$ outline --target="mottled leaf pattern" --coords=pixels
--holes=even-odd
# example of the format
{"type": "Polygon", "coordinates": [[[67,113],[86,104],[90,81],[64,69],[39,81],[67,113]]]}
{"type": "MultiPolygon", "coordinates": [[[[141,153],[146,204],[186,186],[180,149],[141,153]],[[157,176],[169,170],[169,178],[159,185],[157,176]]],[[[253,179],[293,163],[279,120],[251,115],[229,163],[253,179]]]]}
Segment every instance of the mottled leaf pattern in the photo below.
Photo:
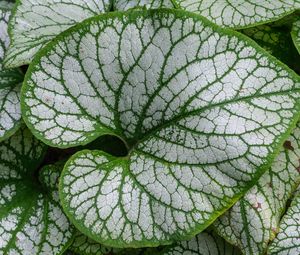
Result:
{"type": "MultiPolygon", "coordinates": [[[[0,142],[6,139],[10,136],[19,128],[20,124],[21,117],[20,100],[20,84],[23,79],[23,76],[19,70],[14,69],[10,70],[3,67],[3,60],[4,54],[9,44],[9,37],[7,31],[9,17],[11,11],[8,9],[0,9],[0,142]]],[[[9,3],[5,1],[1,1],[3,7],[10,7],[9,3]]]]}
{"type": "Polygon", "coordinates": [[[300,126],[299,124],[291,136],[286,140],[280,153],[274,162],[270,170],[265,173],[260,179],[258,183],[237,203],[214,223],[215,227],[224,238],[240,247],[245,254],[264,254],[268,244],[275,236],[279,226],[279,222],[288,200],[300,182],[300,126]]]}
{"type": "Polygon", "coordinates": [[[228,243],[223,239],[214,233],[212,232],[204,232],[199,234],[189,241],[183,241],[170,247],[165,249],[164,252],[160,253],[162,255],[241,255],[242,253],[236,248],[228,243]]]}
{"type": "Polygon", "coordinates": [[[271,244],[269,249],[268,254],[273,255],[295,255],[300,254],[300,194],[299,189],[293,200],[290,207],[280,223],[279,232],[277,236],[271,244]]]}
{"type": "Polygon", "coordinates": [[[135,249],[119,249],[105,246],[89,238],[83,234],[78,231],[75,232],[73,242],[69,248],[69,250],[81,255],[135,255],[158,255],[158,250],[153,248],[135,249]]]}
{"type": "Polygon", "coordinates": [[[18,1],[10,23],[11,29],[11,44],[6,55],[5,64],[8,67],[14,67],[29,64],[36,53],[41,48],[49,41],[58,35],[58,34],[81,21],[88,18],[110,10],[111,6],[110,0],[57,0],[22,0],[18,1]]]}
{"type": "Polygon", "coordinates": [[[221,26],[236,28],[241,28],[253,26],[277,20],[291,13],[300,8],[300,0],[214,0],[216,1],[208,0],[176,0],[178,4],[181,8],[204,16],[213,22],[221,26]]]}
{"type": "Polygon", "coordinates": [[[78,231],[77,230],[74,236],[74,240],[69,249],[76,253],[83,255],[100,255],[115,254],[119,252],[120,250],[118,249],[107,247],[90,239],[89,238],[78,231]]]}
{"type": "Polygon", "coordinates": [[[93,239],[109,246],[126,247],[155,246],[190,237],[204,229],[239,198],[270,164],[275,150],[298,117],[299,78],[279,62],[272,58],[245,37],[228,30],[219,29],[200,16],[174,10],[135,11],[98,16],[85,22],[62,35],[42,51],[31,66],[23,89],[24,119],[36,135],[46,143],[63,148],[88,143],[97,137],[108,133],[120,136],[130,147],[129,156],[122,158],[115,158],[99,151],[82,151],[70,160],[64,170],[60,184],[61,197],[65,211],[79,230],[93,239]]]}
{"type": "Polygon", "coordinates": [[[173,0],[115,0],[113,1],[114,5],[114,10],[127,10],[136,7],[140,6],[138,7],[155,8],[173,8],[175,7],[175,3],[174,5],[173,0]]]}
{"type": "Polygon", "coordinates": [[[300,17],[298,20],[293,23],[291,34],[293,41],[300,55],[300,17]]]}
{"type": "Polygon", "coordinates": [[[13,1],[7,0],[9,1],[5,0],[1,0],[0,3],[0,9],[5,9],[9,10],[13,8],[14,4],[13,1]]]}
{"type": "Polygon", "coordinates": [[[55,190],[55,184],[60,174],[54,165],[53,167],[48,166],[41,170],[40,179],[41,183],[48,185],[38,185],[35,180],[35,172],[41,161],[46,147],[40,142],[35,139],[27,129],[21,128],[17,133],[4,142],[0,143],[0,254],[27,255],[38,255],[61,254],[70,240],[72,236],[70,225],[66,217],[63,213],[59,205],[57,188],[55,190]]]}

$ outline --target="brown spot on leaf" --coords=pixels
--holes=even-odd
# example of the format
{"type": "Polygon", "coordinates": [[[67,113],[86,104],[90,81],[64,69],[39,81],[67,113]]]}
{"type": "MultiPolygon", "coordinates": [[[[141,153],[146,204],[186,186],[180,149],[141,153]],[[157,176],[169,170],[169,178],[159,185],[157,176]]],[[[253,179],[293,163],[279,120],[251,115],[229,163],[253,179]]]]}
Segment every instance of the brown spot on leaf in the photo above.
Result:
{"type": "Polygon", "coordinates": [[[294,147],[292,145],[290,141],[285,141],[283,145],[284,148],[288,150],[294,151],[294,147]]]}

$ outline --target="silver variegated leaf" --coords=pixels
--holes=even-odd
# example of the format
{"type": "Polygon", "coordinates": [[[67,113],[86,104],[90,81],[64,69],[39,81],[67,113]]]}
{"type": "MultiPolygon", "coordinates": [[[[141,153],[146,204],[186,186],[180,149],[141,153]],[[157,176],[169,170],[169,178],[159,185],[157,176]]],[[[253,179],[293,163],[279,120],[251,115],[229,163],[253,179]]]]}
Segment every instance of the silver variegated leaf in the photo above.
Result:
{"type": "Polygon", "coordinates": [[[273,255],[293,255],[300,254],[300,196],[300,190],[298,187],[298,191],[293,199],[291,204],[281,221],[279,231],[276,237],[269,247],[268,254],[273,255]]]}
{"type": "Polygon", "coordinates": [[[156,246],[188,238],[200,232],[241,197],[269,166],[279,146],[295,124],[299,114],[299,77],[247,38],[237,33],[219,28],[199,16],[176,10],[143,10],[103,15],[84,22],[63,34],[42,50],[29,69],[22,96],[24,119],[36,136],[51,145],[63,148],[86,144],[105,134],[117,135],[125,142],[130,151],[126,157],[117,158],[100,151],[82,151],[71,158],[65,167],[60,182],[60,194],[65,211],[78,229],[91,238],[108,246],[127,247],[156,246]]]}
{"type": "Polygon", "coordinates": [[[57,187],[55,185],[59,176],[59,172],[56,166],[49,166],[42,169],[40,173],[40,184],[36,183],[35,173],[40,164],[44,154],[46,146],[34,138],[28,129],[22,127],[19,131],[8,139],[0,144],[0,254],[27,255],[38,255],[61,254],[69,243],[72,237],[71,227],[59,204],[57,187]]]}
{"type": "Polygon", "coordinates": [[[242,253],[235,247],[226,242],[224,239],[212,232],[204,232],[199,234],[192,239],[188,241],[183,241],[168,248],[165,248],[161,255],[241,255],[242,253]]]}
{"type": "Polygon", "coordinates": [[[226,0],[176,0],[180,8],[199,14],[206,17],[211,21],[221,26],[234,28],[236,29],[241,28],[250,27],[278,20],[294,12],[300,8],[300,0],[226,0]]]}
{"type": "Polygon", "coordinates": [[[85,235],[81,233],[78,231],[75,232],[73,242],[69,248],[69,250],[81,255],[135,255],[157,255],[161,253],[157,249],[153,248],[143,249],[119,249],[106,246],[103,245],[89,238],[85,235]]]}
{"type": "Polygon", "coordinates": [[[5,67],[14,67],[29,64],[39,49],[41,48],[60,33],[81,21],[88,18],[110,10],[111,6],[111,0],[67,0],[63,1],[57,0],[21,0],[18,1],[10,22],[11,32],[11,44],[6,54],[5,63],[5,67]]]}
{"type": "Polygon", "coordinates": [[[137,7],[137,6],[141,7],[152,8],[152,9],[157,8],[173,8],[177,5],[174,4],[175,1],[173,0],[117,0],[113,1],[114,6],[114,10],[126,10],[137,7]]]}
{"type": "Polygon", "coordinates": [[[74,252],[83,255],[99,255],[116,254],[120,252],[120,250],[114,248],[108,247],[94,241],[78,231],[76,231],[74,235],[74,239],[69,249],[74,252]]]}
{"type": "Polygon", "coordinates": [[[8,27],[8,21],[11,13],[10,6],[11,8],[11,3],[5,1],[1,1],[0,10],[0,142],[6,139],[14,133],[19,128],[20,124],[21,117],[20,100],[20,93],[21,83],[23,79],[23,76],[20,70],[14,69],[5,69],[3,65],[3,61],[4,55],[9,44],[9,38],[7,29],[8,27]]]}
{"type": "Polygon", "coordinates": [[[297,187],[300,181],[300,125],[298,125],[291,136],[285,142],[280,153],[277,157],[272,166],[259,180],[257,184],[241,199],[228,211],[215,222],[214,226],[218,232],[222,236],[231,243],[240,247],[244,254],[265,254],[268,244],[274,238],[279,227],[279,223],[288,201],[297,187]]]}

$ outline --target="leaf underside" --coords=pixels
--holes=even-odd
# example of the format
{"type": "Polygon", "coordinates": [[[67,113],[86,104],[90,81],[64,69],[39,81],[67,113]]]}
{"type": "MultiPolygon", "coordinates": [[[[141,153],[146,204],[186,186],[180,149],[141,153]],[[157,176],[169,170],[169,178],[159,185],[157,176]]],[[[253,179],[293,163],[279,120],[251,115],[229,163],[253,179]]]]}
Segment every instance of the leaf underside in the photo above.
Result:
{"type": "Polygon", "coordinates": [[[218,232],[222,236],[231,243],[240,247],[244,254],[265,254],[269,242],[274,238],[279,226],[279,222],[284,211],[288,200],[290,198],[300,182],[300,167],[299,163],[300,157],[300,129],[298,125],[291,136],[287,139],[280,153],[277,157],[272,166],[259,180],[255,186],[247,192],[245,196],[241,199],[228,211],[215,222],[214,226],[218,232]]]}
{"type": "Polygon", "coordinates": [[[279,232],[274,240],[269,247],[268,254],[273,255],[292,255],[300,253],[300,238],[299,240],[300,233],[300,198],[299,187],[298,191],[293,200],[291,204],[283,218],[280,224],[279,232]]]}
{"type": "Polygon", "coordinates": [[[72,238],[71,227],[59,204],[57,188],[54,188],[57,180],[59,176],[59,172],[55,166],[48,166],[41,170],[40,175],[40,180],[44,185],[38,185],[35,180],[34,173],[42,158],[46,147],[42,143],[35,139],[29,131],[22,127],[19,131],[8,139],[0,144],[0,250],[0,254],[29,255],[39,255],[60,254],[65,248],[72,238]]]}
{"type": "Polygon", "coordinates": [[[231,31],[220,29],[196,15],[176,10],[144,10],[122,13],[112,13],[93,18],[64,33],[40,52],[28,71],[22,96],[24,119],[37,137],[49,144],[63,148],[85,144],[104,134],[117,135],[129,145],[130,151],[127,157],[117,158],[99,151],[83,151],[73,156],[64,169],[60,183],[60,193],[65,211],[79,230],[93,239],[109,246],[127,247],[155,246],[191,237],[205,228],[240,197],[270,164],[279,145],[295,123],[298,116],[299,79],[295,74],[244,37],[231,31]]]}
{"type": "Polygon", "coordinates": [[[3,60],[4,54],[8,46],[9,42],[9,37],[7,32],[8,22],[10,15],[11,11],[8,9],[1,9],[3,7],[12,7],[7,1],[2,1],[0,6],[0,142],[6,139],[14,133],[19,128],[20,124],[21,117],[20,100],[20,91],[21,85],[19,84],[23,81],[23,76],[19,70],[15,69],[5,69],[3,66],[3,60]]]}
{"type": "Polygon", "coordinates": [[[219,0],[215,1],[209,0],[176,0],[180,8],[199,14],[207,18],[211,21],[223,27],[229,27],[237,29],[254,26],[265,23],[272,22],[290,14],[300,8],[300,4],[299,0],[284,0],[286,1],[278,0],[225,0],[223,1],[219,0]]]}

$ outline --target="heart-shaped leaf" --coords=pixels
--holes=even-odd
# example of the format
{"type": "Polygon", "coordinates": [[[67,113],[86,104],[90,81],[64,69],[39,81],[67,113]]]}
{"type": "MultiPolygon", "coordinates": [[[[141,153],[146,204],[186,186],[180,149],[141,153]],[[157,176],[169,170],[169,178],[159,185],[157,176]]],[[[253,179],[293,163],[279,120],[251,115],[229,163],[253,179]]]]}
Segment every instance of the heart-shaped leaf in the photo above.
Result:
{"type": "Polygon", "coordinates": [[[300,17],[298,20],[293,23],[291,34],[293,41],[300,55],[300,17]]]}
{"type": "Polygon", "coordinates": [[[9,44],[9,37],[7,31],[8,22],[11,12],[9,8],[12,6],[11,3],[5,1],[1,1],[0,12],[0,142],[6,139],[14,133],[19,128],[20,124],[21,117],[20,100],[20,84],[23,80],[23,76],[19,69],[5,69],[3,66],[3,60],[4,54],[9,44]]]}
{"type": "Polygon", "coordinates": [[[241,28],[250,27],[278,20],[279,19],[292,13],[298,9],[300,9],[300,0],[226,0],[227,1],[219,0],[214,1],[210,0],[175,0],[181,8],[199,14],[207,18],[211,21],[221,26],[236,28],[236,29],[241,28]]]}
{"type": "Polygon", "coordinates": [[[36,53],[41,48],[60,33],[81,21],[88,18],[110,10],[111,6],[111,0],[83,0],[66,0],[62,1],[50,0],[19,0],[16,4],[10,23],[10,30],[11,44],[6,54],[5,61],[5,67],[14,67],[29,64],[36,53]]]}
{"type": "Polygon", "coordinates": [[[224,239],[212,232],[204,232],[199,234],[190,241],[183,241],[170,247],[165,249],[161,254],[162,255],[219,255],[238,255],[243,254],[239,250],[225,241],[224,239]]]}
{"type": "Polygon", "coordinates": [[[40,173],[40,186],[34,176],[43,156],[46,148],[42,143],[35,139],[27,129],[21,128],[15,135],[0,144],[0,249],[0,254],[29,255],[38,255],[61,254],[71,240],[72,235],[70,225],[59,204],[56,185],[59,174],[56,166],[49,166],[42,169],[40,173]]]}
{"type": "Polygon", "coordinates": [[[300,196],[300,189],[299,189],[293,200],[290,207],[287,211],[282,220],[280,224],[279,232],[277,236],[271,244],[268,251],[268,254],[273,255],[293,255],[300,254],[300,196]]]}
{"type": "Polygon", "coordinates": [[[215,222],[214,225],[220,234],[231,243],[235,244],[240,247],[243,252],[250,255],[255,254],[265,254],[268,244],[274,237],[279,227],[279,223],[288,200],[296,189],[300,181],[300,126],[299,124],[287,141],[286,140],[280,153],[274,162],[270,170],[265,173],[254,187],[228,211],[215,222]]]}
{"type": "Polygon", "coordinates": [[[114,10],[127,10],[138,6],[143,7],[145,7],[149,9],[152,8],[152,9],[159,8],[173,8],[177,5],[173,2],[175,2],[175,0],[116,0],[114,1],[113,2],[114,6],[114,10]]]}
{"type": "Polygon", "coordinates": [[[22,97],[24,119],[36,135],[46,143],[63,148],[87,143],[104,134],[113,134],[125,141],[130,150],[126,157],[117,158],[100,151],[82,151],[71,158],[65,166],[60,183],[60,193],[64,209],[79,230],[93,239],[109,246],[124,247],[156,246],[191,237],[204,229],[243,195],[269,166],[283,140],[295,125],[299,114],[299,77],[244,36],[229,30],[220,29],[199,16],[181,10],[147,10],[105,14],[86,21],[63,34],[43,49],[30,67],[25,81],[22,97]]]}

